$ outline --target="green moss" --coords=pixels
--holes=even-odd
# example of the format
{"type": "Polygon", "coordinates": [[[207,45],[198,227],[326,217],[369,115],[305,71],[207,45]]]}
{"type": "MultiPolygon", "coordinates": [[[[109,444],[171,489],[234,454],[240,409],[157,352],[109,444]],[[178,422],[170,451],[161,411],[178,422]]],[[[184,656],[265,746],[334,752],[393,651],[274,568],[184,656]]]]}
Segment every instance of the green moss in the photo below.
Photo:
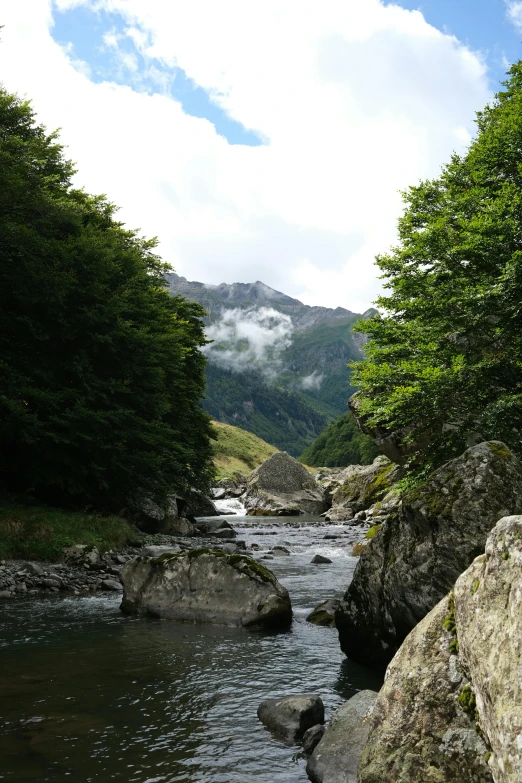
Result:
{"type": "Polygon", "coordinates": [[[458,654],[459,650],[459,645],[458,640],[455,636],[454,638],[452,638],[449,644],[449,651],[455,654],[458,654]]]}
{"type": "Polygon", "coordinates": [[[488,763],[490,759],[492,754],[491,751],[487,751],[484,756],[484,760],[486,764],[488,763]]]}
{"type": "Polygon", "coordinates": [[[479,588],[480,584],[480,580],[479,579],[475,579],[472,584],[472,585],[470,589],[470,595],[472,596],[476,593],[479,588]]]}
{"type": "Polygon", "coordinates": [[[392,462],[391,464],[382,466],[376,473],[374,477],[365,489],[362,495],[361,500],[366,503],[370,504],[379,499],[388,491],[390,487],[389,476],[395,466],[392,462]]]}
{"type": "Polygon", "coordinates": [[[448,613],[444,619],[443,626],[452,637],[449,643],[449,651],[456,654],[459,652],[459,647],[456,624],[454,598],[453,593],[450,593],[448,604],[448,613]]]}
{"type": "Polygon", "coordinates": [[[255,560],[247,555],[243,554],[229,554],[219,549],[200,548],[182,552],[166,552],[151,561],[155,565],[161,565],[176,559],[185,558],[193,560],[204,555],[210,555],[214,557],[226,559],[229,564],[235,568],[238,566],[244,565],[252,574],[258,577],[265,582],[275,583],[275,576],[270,570],[260,564],[255,560]]]}
{"type": "Polygon", "coordinates": [[[493,442],[488,442],[487,444],[490,450],[497,458],[502,459],[511,459],[513,456],[511,452],[504,444],[493,442]]]}
{"type": "Polygon", "coordinates": [[[467,683],[460,691],[457,701],[462,710],[476,723],[478,723],[478,717],[475,694],[472,687],[467,683]]]}
{"type": "Polygon", "coordinates": [[[367,545],[362,542],[360,542],[354,546],[352,552],[352,556],[357,557],[361,556],[363,554],[367,547],[367,545]]]}
{"type": "Polygon", "coordinates": [[[509,559],[509,553],[506,549],[502,554],[502,559],[505,560],[509,559]]]}
{"type": "Polygon", "coordinates": [[[395,554],[390,554],[386,560],[386,566],[388,567],[392,565],[395,562],[397,558],[395,554]]]}
{"type": "Polygon", "coordinates": [[[376,524],[369,529],[365,535],[365,538],[370,540],[374,538],[381,526],[381,524],[376,524]]]}

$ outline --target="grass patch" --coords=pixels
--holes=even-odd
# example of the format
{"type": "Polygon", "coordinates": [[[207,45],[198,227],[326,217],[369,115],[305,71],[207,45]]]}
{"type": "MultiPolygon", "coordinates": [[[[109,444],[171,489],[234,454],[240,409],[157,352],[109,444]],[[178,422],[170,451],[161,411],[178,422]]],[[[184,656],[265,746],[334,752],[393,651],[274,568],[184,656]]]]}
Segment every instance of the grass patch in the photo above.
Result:
{"type": "Polygon", "coordinates": [[[377,524],[373,526],[365,533],[365,538],[370,540],[374,538],[381,526],[381,524],[377,524]]]}
{"type": "Polygon", "coordinates": [[[102,551],[118,548],[138,537],[136,531],[126,520],[116,516],[105,516],[59,509],[38,504],[27,498],[18,498],[0,494],[0,559],[16,558],[32,560],[55,561],[59,559],[63,548],[75,544],[84,544],[97,546],[102,551]]]}
{"type": "Polygon", "coordinates": [[[232,477],[234,473],[247,474],[260,465],[273,454],[279,450],[257,436],[238,427],[219,422],[212,422],[217,436],[213,444],[213,459],[218,480],[227,477],[232,477]]]}

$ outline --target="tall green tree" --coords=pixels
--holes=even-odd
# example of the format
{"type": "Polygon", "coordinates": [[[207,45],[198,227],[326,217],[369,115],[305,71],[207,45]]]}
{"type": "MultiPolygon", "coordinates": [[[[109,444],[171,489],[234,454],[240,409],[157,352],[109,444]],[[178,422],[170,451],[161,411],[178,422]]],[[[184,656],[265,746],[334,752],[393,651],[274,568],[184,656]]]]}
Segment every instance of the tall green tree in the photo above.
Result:
{"type": "Polygon", "coordinates": [[[56,135],[37,124],[30,104],[0,89],[0,287],[3,295],[0,311],[0,484],[11,490],[30,491],[51,501],[119,511],[146,496],[162,503],[169,492],[206,487],[211,473],[211,423],[199,404],[204,388],[202,307],[164,291],[164,264],[154,252],[155,243],[126,228],[115,219],[115,207],[102,196],[93,196],[72,187],[73,166],[65,157],[56,135]]]}
{"type": "Polygon", "coordinates": [[[454,155],[438,179],[422,182],[404,193],[405,211],[399,222],[400,243],[391,252],[377,259],[388,292],[377,301],[384,316],[364,322],[364,331],[371,336],[366,360],[355,365],[354,383],[361,388],[359,411],[367,417],[368,424],[400,433],[405,444],[409,443],[417,463],[428,468],[458,453],[474,438],[500,438],[522,454],[522,62],[511,67],[503,89],[477,117],[477,135],[464,157],[454,155]]]}

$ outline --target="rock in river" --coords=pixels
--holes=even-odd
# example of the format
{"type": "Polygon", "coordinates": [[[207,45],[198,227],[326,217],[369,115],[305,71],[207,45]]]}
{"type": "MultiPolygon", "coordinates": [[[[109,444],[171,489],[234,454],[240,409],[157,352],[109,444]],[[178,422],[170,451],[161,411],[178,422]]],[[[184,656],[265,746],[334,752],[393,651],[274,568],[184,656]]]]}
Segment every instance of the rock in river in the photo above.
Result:
{"type": "Polygon", "coordinates": [[[244,502],[248,515],[261,515],[290,516],[302,514],[320,515],[326,508],[323,491],[317,484],[313,476],[299,463],[285,452],[277,452],[249,475],[244,502]]]}
{"type": "MultiPolygon", "coordinates": [[[[377,692],[366,690],[358,693],[338,708],[334,713],[324,735],[316,747],[307,764],[306,771],[312,783],[357,783],[357,771],[359,763],[368,735],[370,727],[369,722],[377,696],[377,692]]],[[[391,778],[382,778],[382,782],[389,781],[395,780],[391,778]]]]}
{"type": "Polygon", "coordinates": [[[500,517],[515,513],[522,513],[522,464],[503,443],[493,441],[478,444],[436,470],[423,484],[403,496],[401,502],[389,512],[362,554],[351,583],[335,616],[342,648],[348,656],[365,663],[381,665],[388,663],[408,633],[449,591],[458,577],[484,549],[487,535],[500,517]]]}
{"type": "Polygon", "coordinates": [[[306,617],[306,621],[320,626],[329,627],[335,627],[335,613],[339,606],[340,602],[338,599],[330,599],[321,603],[306,617]]]}
{"type": "Polygon", "coordinates": [[[121,572],[124,591],[122,610],[127,613],[148,615],[180,621],[251,627],[287,627],[292,621],[291,602],[287,591],[277,580],[273,573],[246,555],[240,554],[229,555],[219,550],[198,549],[183,553],[167,553],[157,558],[136,558],[126,563],[121,572]]]}
{"type": "Polygon", "coordinates": [[[264,700],[259,706],[257,712],[259,720],[270,729],[283,737],[290,742],[302,738],[307,729],[324,722],[324,706],[320,697],[315,694],[302,694],[264,700]]]}

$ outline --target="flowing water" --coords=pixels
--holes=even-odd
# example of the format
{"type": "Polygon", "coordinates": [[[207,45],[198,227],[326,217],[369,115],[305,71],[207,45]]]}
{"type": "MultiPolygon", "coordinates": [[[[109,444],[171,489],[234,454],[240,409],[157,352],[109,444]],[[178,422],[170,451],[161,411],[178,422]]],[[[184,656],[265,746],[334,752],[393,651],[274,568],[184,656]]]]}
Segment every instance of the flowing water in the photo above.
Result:
{"type": "Polygon", "coordinates": [[[335,629],[317,627],[304,621],[307,614],[319,601],[342,595],[351,578],[356,561],[350,554],[345,527],[315,527],[316,520],[299,519],[303,527],[286,527],[277,522],[233,518],[240,537],[265,549],[283,543],[292,554],[266,562],[290,592],[295,614],[291,630],[277,633],[256,632],[235,628],[180,624],[165,621],[129,618],[119,613],[119,596],[14,599],[0,603],[0,780],[18,781],[164,783],[299,783],[307,780],[304,761],[298,757],[298,747],[290,746],[268,732],[256,718],[257,705],[265,698],[311,691],[321,694],[329,717],[333,709],[359,689],[380,687],[379,676],[343,658],[335,629]],[[329,565],[311,565],[314,553],[326,554],[333,562],[329,565]],[[324,539],[324,534],[339,535],[338,539],[324,539]]]}

